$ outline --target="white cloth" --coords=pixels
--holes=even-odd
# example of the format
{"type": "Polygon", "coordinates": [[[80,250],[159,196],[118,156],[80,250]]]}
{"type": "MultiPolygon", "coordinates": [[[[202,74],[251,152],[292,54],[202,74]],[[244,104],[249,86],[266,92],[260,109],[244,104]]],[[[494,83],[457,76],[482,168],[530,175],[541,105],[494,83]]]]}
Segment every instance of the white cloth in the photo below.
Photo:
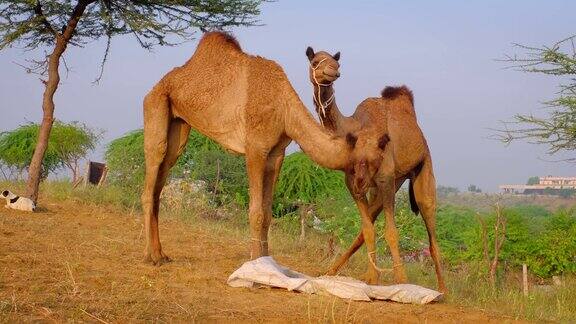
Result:
{"type": "Polygon", "coordinates": [[[260,285],[282,288],[292,291],[308,293],[320,293],[325,292],[341,298],[361,301],[382,300],[389,300],[402,303],[425,304],[440,300],[442,296],[440,292],[412,284],[401,284],[386,286],[369,285],[361,281],[351,278],[339,276],[331,276],[311,277],[289,269],[276,263],[272,257],[266,256],[245,263],[228,278],[228,285],[235,287],[254,287],[260,285]]]}

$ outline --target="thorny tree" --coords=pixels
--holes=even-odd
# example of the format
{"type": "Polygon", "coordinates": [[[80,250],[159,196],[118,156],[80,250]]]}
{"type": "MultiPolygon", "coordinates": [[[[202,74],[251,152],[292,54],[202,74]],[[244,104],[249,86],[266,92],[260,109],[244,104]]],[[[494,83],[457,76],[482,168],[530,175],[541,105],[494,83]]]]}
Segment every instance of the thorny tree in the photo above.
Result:
{"type": "MultiPolygon", "coordinates": [[[[548,153],[553,154],[563,151],[575,151],[576,145],[576,34],[550,46],[538,47],[532,47],[516,44],[514,46],[527,53],[523,56],[508,56],[503,61],[509,64],[514,68],[524,72],[537,73],[559,77],[560,83],[558,97],[550,101],[545,102],[545,107],[550,111],[547,117],[539,117],[532,115],[516,115],[512,121],[503,122],[502,128],[497,130],[496,138],[507,144],[514,140],[522,139],[535,144],[543,144],[548,146],[548,153]]],[[[576,162],[576,158],[573,158],[569,161],[576,162]]]]}
{"type": "Polygon", "coordinates": [[[18,44],[23,46],[25,50],[40,48],[49,48],[50,53],[40,60],[31,61],[26,71],[43,75],[44,91],[42,104],[43,116],[36,146],[29,170],[26,194],[36,202],[41,178],[41,168],[54,118],[54,96],[60,81],[59,66],[68,45],[81,47],[85,44],[104,37],[108,40],[102,63],[102,68],[109,52],[111,37],[121,35],[132,35],[143,48],[148,50],[155,46],[173,45],[192,38],[198,28],[202,31],[220,29],[233,26],[255,26],[260,4],[265,0],[71,0],[36,0],[0,0],[0,50],[18,44]]]}

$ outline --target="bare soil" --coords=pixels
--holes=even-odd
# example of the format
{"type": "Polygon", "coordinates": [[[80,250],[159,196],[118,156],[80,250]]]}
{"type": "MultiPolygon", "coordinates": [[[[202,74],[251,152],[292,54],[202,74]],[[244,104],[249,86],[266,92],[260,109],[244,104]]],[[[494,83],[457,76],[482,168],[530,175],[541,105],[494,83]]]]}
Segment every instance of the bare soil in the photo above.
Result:
{"type": "MultiPolygon", "coordinates": [[[[174,261],[160,268],[142,263],[143,241],[142,223],[139,215],[116,209],[70,201],[62,202],[44,202],[42,212],[31,214],[0,208],[0,322],[141,322],[145,321],[182,322],[384,322],[404,323],[441,322],[455,323],[470,322],[513,322],[513,319],[492,314],[486,311],[467,309],[445,302],[426,305],[407,305],[391,302],[351,302],[331,296],[307,295],[276,289],[257,289],[231,288],[226,283],[227,277],[249,258],[246,239],[214,226],[185,222],[175,217],[161,219],[161,234],[164,250],[174,261]]],[[[321,271],[315,261],[319,258],[314,251],[280,249],[271,251],[279,262],[302,272],[311,273],[321,271]]],[[[272,249],[279,241],[273,238],[271,242],[272,249]]]]}

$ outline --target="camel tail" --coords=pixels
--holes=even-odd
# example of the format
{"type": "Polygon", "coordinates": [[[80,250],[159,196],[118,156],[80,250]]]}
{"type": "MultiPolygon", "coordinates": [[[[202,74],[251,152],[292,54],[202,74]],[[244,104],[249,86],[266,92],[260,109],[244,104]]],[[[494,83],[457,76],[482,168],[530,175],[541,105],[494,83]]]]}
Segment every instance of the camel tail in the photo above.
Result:
{"type": "Polygon", "coordinates": [[[419,208],[416,201],[414,191],[413,184],[413,180],[411,179],[409,183],[409,197],[411,209],[417,216],[419,213],[419,208]]]}
{"type": "Polygon", "coordinates": [[[382,90],[381,94],[382,98],[392,100],[403,97],[408,99],[412,105],[413,107],[414,103],[414,99],[412,91],[407,87],[407,86],[404,85],[400,86],[392,87],[394,86],[388,86],[382,90]]]}

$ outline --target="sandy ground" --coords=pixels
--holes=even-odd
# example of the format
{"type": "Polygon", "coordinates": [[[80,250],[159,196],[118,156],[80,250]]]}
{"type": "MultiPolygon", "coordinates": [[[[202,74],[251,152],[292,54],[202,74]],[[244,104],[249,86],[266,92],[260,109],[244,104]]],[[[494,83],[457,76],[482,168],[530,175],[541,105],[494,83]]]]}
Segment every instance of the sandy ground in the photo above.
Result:
{"type": "MultiPolygon", "coordinates": [[[[351,302],[330,296],[307,295],[275,289],[256,289],[232,288],[226,285],[226,278],[248,258],[247,245],[243,238],[212,227],[185,223],[175,218],[161,220],[161,233],[165,252],[175,260],[159,268],[141,263],[143,247],[142,224],[139,215],[69,201],[60,204],[46,203],[43,211],[31,214],[8,210],[0,206],[0,322],[42,321],[51,322],[140,322],[144,321],[257,322],[381,322],[406,323],[447,322],[451,323],[474,322],[512,322],[511,319],[476,310],[465,309],[446,303],[426,305],[406,305],[390,302],[351,302]]],[[[314,271],[314,253],[277,251],[276,260],[295,269],[310,273],[314,271]]]]}

